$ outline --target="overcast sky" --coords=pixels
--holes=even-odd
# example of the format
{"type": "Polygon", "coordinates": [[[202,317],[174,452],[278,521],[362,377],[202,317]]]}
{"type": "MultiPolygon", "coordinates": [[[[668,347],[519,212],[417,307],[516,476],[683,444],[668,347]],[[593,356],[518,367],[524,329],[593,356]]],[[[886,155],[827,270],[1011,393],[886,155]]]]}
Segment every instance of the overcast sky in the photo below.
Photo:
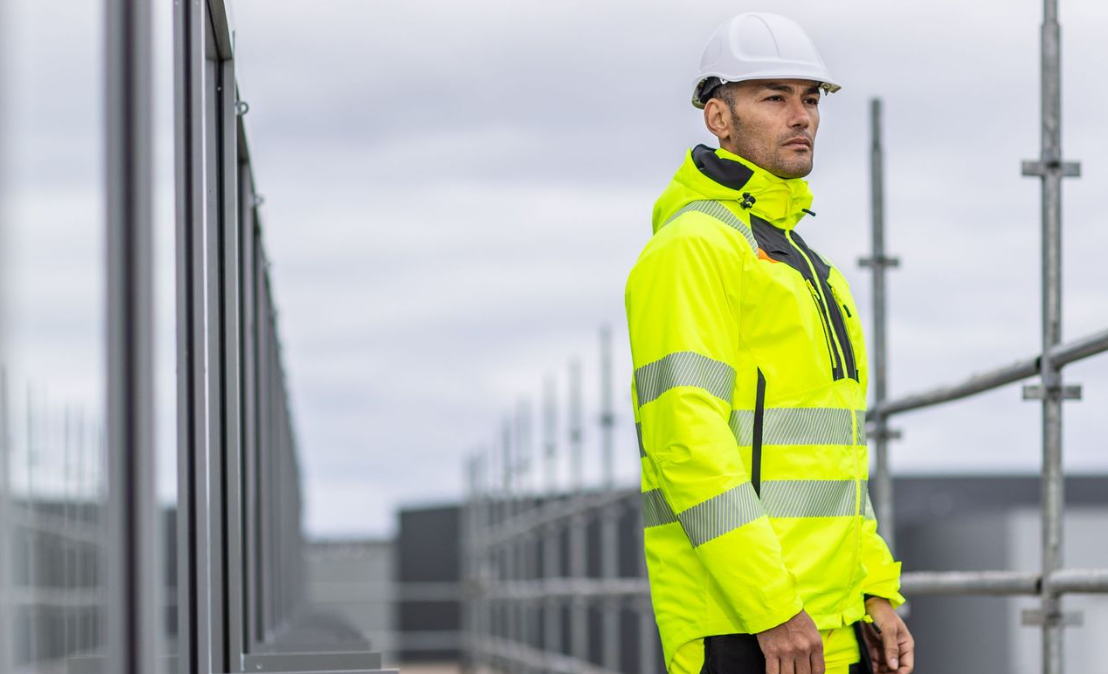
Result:
{"type": "MultiPolygon", "coordinates": [[[[1039,182],[1020,177],[1020,160],[1039,156],[1039,3],[1030,1],[895,3],[857,2],[486,2],[329,0],[312,3],[236,0],[233,8],[240,91],[251,107],[246,119],[259,190],[306,480],[308,530],[315,536],[379,535],[393,530],[397,505],[449,501],[461,494],[463,457],[494,442],[498,427],[523,395],[537,402],[545,376],[555,376],[563,411],[567,365],[574,356],[583,360],[589,419],[586,448],[590,476],[598,476],[598,329],[607,323],[615,333],[619,477],[632,484],[638,471],[628,392],[630,366],[622,301],[625,276],[650,235],[651,208],[690,146],[711,140],[689,99],[703,43],[718,24],[739,11],[770,10],[792,16],[810,32],[843,90],[825,99],[811,183],[817,217],[801,226],[806,240],[840,266],[868,320],[870,278],[855,263],[869,248],[868,101],[875,95],[885,99],[888,246],[903,262],[890,278],[890,387],[896,397],[1031,355],[1039,345],[1039,182]]],[[[1062,0],[1065,156],[1083,162],[1083,178],[1065,182],[1065,336],[1073,338],[1108,327],[1105,218],[1100,200],[1108,175],[1103,117],[1108,5],[1099,0],[1062,0]]],[[[897,420],[906,437],[892,446],[892,464],[896,472],[1036,471],[1039,464],[1039,408],[1013,388],[897,420]]],[[[1103,411],[1108,405],[1108,358],[1067,369],[1067,379],[1084,383],[1085,400],[1066,405],[1066,464],[1074,470],[1108,470],[1103,411]]]]}

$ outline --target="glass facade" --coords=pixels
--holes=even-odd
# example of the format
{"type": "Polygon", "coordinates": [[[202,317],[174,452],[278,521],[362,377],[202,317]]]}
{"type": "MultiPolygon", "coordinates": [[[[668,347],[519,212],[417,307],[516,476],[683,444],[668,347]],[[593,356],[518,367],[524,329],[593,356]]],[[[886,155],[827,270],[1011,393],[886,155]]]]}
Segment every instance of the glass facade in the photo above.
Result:
{"type": "Polygon", "coordinates": [[[80,659],[101,651],[105,643],[105,507],[108,490],[105,447],[105,203],[104,110],[103,13],[99,3],[75,3],[63,13],[46,3],[12,0],[3,8],[0,62],[0,132],[4,306],[0,387],[0,668],[4,672],[71,672],[80,659]]]}
{"type": "Polygon", "coordinates": [[[304,606],[301,480],[274,300],[243,119],[248,107],[238,99],[231,27],[223,0],[176,3],[111,0],[71,3],[64,11],[28,0],[0,0],[0,442],[0,672],[27,673],[200,674],[255,671],[380,671],[380,658],[332,617],[321,620],[304,606]]]}

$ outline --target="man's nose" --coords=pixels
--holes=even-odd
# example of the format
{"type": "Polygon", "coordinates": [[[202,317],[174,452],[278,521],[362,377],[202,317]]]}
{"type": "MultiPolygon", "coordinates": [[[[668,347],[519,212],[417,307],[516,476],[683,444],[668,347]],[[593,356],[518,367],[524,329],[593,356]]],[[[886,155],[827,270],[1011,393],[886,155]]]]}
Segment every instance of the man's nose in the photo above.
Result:
{"type": "Polygon", "coordinates": [[[807,129],[811,123],[811,117],[809,112],[802,101],[794,101],[790,108],[790,113],[789,124],[790,128],[807,129]]]}

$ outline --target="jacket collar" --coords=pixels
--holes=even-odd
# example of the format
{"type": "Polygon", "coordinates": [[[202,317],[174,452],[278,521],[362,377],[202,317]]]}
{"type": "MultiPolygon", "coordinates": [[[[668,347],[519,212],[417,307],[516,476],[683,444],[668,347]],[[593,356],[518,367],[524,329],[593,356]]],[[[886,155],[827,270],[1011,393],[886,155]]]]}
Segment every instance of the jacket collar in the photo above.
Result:
{"type": "Polygon", "coordinates": [[[735,154],[723,149],[714,149],[699,144],[689,152],[678,178],[694,191],[716,200],[737,202],[740,208],[749,208],[750,212],[781,229],[792,230],[809,210],[813,197],[805,180],[780,178],[735,154]]]}

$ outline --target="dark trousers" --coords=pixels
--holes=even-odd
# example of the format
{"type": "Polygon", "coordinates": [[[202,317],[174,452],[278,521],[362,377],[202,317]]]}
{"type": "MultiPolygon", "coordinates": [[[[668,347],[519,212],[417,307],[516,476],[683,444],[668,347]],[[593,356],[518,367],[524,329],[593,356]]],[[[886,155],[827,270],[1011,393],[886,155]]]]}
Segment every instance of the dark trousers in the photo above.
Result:
{"type": "MultiPolygon", "coordinates": [[[[755,635],[749,634],[709,636],[704,639],[705,657],[701,674],[765,674],[766,662],[755,635]]],[[[859,621],[853,625],[860,652],[861,661],[850,666],[850,674],[873,674],[873,668],[862,632],[863,623],[859,621]]]]}

